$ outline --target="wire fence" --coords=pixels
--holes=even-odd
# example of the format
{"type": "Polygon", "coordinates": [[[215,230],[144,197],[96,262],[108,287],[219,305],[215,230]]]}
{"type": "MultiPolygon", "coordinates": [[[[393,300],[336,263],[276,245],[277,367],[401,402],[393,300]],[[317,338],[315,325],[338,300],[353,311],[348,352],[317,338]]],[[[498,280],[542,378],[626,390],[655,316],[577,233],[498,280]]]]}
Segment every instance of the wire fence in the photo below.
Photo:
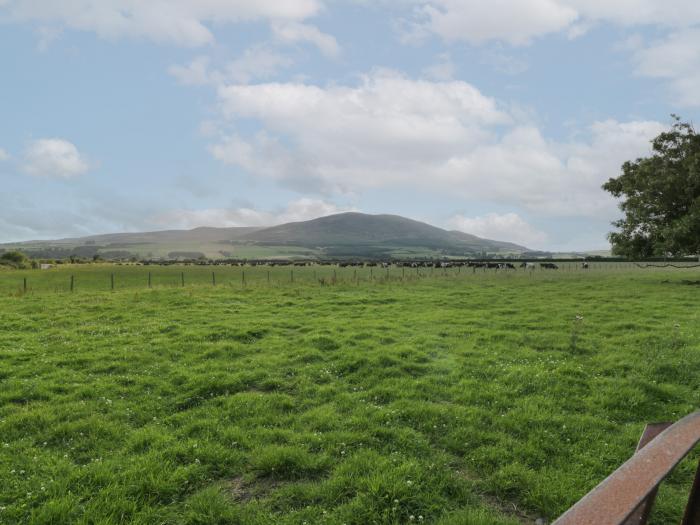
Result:
{"type": "Polygon", "coordinates": [[[270,265],[244,266],[200,266],[178,265],[162,266],[148,265],[60,265],[46,270],[0,270],[0,293],[8,294],[27,293],[56,293],[90,291],[112,291],[185,287],[232,287],[244,289],[293,285],[302,286],[320,286],[401,282],[429,279],[489,277],[494,278],[507,278],[520,277],[546,279],[556,278],[566,275],[584,275],[604,272],[612,274],[645,270],[651,271],[692,270],[700,266],[696,264],[643,265],[639,263],[589,262],[586,267],[579,262],[557,262],[555,268],[548,269],[537,264],[524,267],[514,263],[512,268],[496,268],[465,266],[374,266],[311,265],[305,266],[274,266],[270,265]]]}

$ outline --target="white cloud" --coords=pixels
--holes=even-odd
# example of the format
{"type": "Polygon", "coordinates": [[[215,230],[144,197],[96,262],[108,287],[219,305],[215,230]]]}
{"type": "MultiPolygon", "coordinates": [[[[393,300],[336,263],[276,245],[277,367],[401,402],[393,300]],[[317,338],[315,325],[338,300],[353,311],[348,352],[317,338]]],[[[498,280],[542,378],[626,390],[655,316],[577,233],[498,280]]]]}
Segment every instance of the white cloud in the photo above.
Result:
{"type": "Polygon", "coordinates": [[[581,19],[592,22],[608,22],[623,26],[650,25],[656,25],[670,27],[686,27],[700,22],[700,4],[695,0],[617,0],[613,1],[605,0],[561,0],[561,4],[570,6],[577,11],[581,19]]]}
{"type": "Polygon", "coordinates": [[[168,72],[182,84],[187,85],[201,85],[216,84],[224,79],[219,78],[216,72],[210,71],[210,58],[206,56],[200,56],[195,58],[188,65],[173,65],[168,68],[168,72]]]}
{"type": "Polygon", "coordinates": [[[229,62],[219,69],[211,68],[211,59],[207,56],[197,56],[187,65],[171,65],[167,71],[183,85],[207,85],[218,86],[228,82],[241,83],[245,84],[253,80],[272,77],[282,69],[290,66],[294,63],[291,58],[264,45],[258,45],[247,49],[237,58],[229,62]]]}
{"type": "Polygon", "coordinates": [[[637,73],[648,77],[664,79],[669,82],[674,101],[677,105],[692,107],[700,107],[700,27],[673,32],[664,38],[653,42],[646,46],[637,41],[630,41],[630,45],[634,47],[633,55],[637,68],[637,73]]]}
{"type": "Polygon", "coordinates": [[[317,14],[322,7],[320,0],[194,0],[64,0],[59,2],[54,0],[9,0],[0,5],[1,11],[12,20],[37,22],[43,25],[53,24],[74,29],[94,32],[103,38],[112,39],[124,37],[146,38],[156,42],[190,46],[198,46],[212,43],[215,39],[208,25],[262,20],[277,21],[302,21],[317,14]]]}
{"type": "Polygon", "coordinates": [[[2,148],[0,148],[0,161],[4,161],[9,160],[10,156],[8,152],[2,148]]]}
{"type": "Polygon", "coordinates": [[[469,217],[462,215],[455,215],[447,222],[450,228],[481,237],[491,239],[512,242],[532,248],[541,248],[547,241],[547,235],[543,232],[536,229],[529,224],[516,213],[501,214],[491,213],[483,216],[469,217]]]}
{"type": "Polygon", "coordinates": [[[514,45],[528,44],[533,38],[546,34],[564,30],[577,19],[578,14],[576,10],[556,0],[493,0],[487,3],[480,0],[432,0],[422,2],[415,10],[418,27],[425,33],[433,33],[448,41],[466,41],[476,45],[492,40],[501,40],[514,45]]]}
{"type": "Polygon", "coordinates": [[[322,87],[295,83],[275,83],[225,86],[218,90],[223,117],[234,121],[241,118],[256,120],[265,131],[249,136],[239,134],[225,135],[209,149],[214,157],[258,177],[269,178],[304,192],[329,193],[354,193],[373,188],[412,187],[421,191],[495,202],[547,215],[614,216],[616,203],[599,187],[610,177],[618,174],[622,162],[650,152],[649,141],[664,128],[657,122],[636,121],[624,123],[608,121],[594,123],[579,140],[560,142],[546,140],[536,127],[505,111],[498,103],[463,81],[437,82],[410,79],[392,72],[378,71],[364,77],[359,85],[322,87]]]}
{"type": "Polygon", "coordinates": [[[34,176],[64,178],[72,178],[86,173],[89,168],[89,164],[79,152],[75,145],[68,141],[57,138],[39,139],[29,144],[24,153],[24,161],[23,168],[26,173],[34,176]]]}
{"type": "Polygon", "coordinates": [[[273,76],[280,70],[291,66],[293,62],[291,58],[265,46],[255,46],[248,49],[239,57],[228,63],[225,69],[226,72],[225,77],[236,83],[247,83],[253,80],[269,78],[273,76]]]}
{"type": "Polygon", "coordinates": [[[202,226],[221,227],[262,226],[269,226],[291,222],[307,220],[351,210],[352,208],[339,207],[334,204],[319,200],[307,198],[302,198],[291,202],[285,208],[269,211],[246,207],[230,209],[221,208],[197,210],[175,210],[156,216],[153,220],[154,224],[170,228],[189,229],[202,226]]]}
{"type": "Polygon", "coordinates": [[[475,44],[496,40],[516,45],[524,45],[541,36],[564,32],[571,38],[581,36],[595,23],[610,23],[625,27],[651,25],[681,28],[700,23],[700,3],[695,0],[614,0],[493,0],[489,2],[478,0],[415,0],[414,18],[404,22],[409,40],[434,34],[448,41],[465,41],[475,44]]]}
{"type": "MultiPolygon", "coordinates": [[[[626,28],[655,26],[666,33],[662,38],[647,44],[637,40],[633,45],[633,59],[640,75],[667,80],[676,106],[700,107],[700,3],[696,0],[549,0],[494,0],[487,2],[479,0],[413,0],[413,16],[403,19],[400,24],[401,38],[407,42],[418,42],[434,35],[448,42],[463,41],[476,45],[494,41],[517,46],[530,44],[536,38],[554,34],[561,34],[573,39],[581,36],[598,24],[611,24],[626,28]]],[[[487,62],[497,69],[509,73],[519,73],[528,66],[524,62],[501,52],[495,53],[486,50],[484,54],[487,62]]]]}
{"type": "Polygon", "coordinates": [[[273,34],[281,41],[290,43],[307,42],[314,45],[325,55],[332,58],[337,57],[340,53],[340,48],[336,40],[333,36],[322,32],[315,26],[294,21],[277,21],[272,24],[273,34]]]}

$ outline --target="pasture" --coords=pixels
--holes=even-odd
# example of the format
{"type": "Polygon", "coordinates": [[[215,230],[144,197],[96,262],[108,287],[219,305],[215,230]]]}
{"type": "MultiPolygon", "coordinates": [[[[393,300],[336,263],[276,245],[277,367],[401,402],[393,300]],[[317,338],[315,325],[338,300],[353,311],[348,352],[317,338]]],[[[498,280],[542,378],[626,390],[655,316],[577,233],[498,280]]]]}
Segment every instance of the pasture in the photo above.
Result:
{"type": "MultiPolygon", "coordinates": [[[[595,266],[586,271],[573,264],[555,271],[495,271],[314,267],[68,266],[46,271],[0,271],[0,523],[276,524],[406,524],[473,525],[529,523],[556,517],[629,457],[646,422],[678,419],[700,406],[700,269],[640,269],[627,265],[595,266]]],[[[698,458],[697,452],[678,467],[662,489],[651,523],[678,523],[698,458]]]]}

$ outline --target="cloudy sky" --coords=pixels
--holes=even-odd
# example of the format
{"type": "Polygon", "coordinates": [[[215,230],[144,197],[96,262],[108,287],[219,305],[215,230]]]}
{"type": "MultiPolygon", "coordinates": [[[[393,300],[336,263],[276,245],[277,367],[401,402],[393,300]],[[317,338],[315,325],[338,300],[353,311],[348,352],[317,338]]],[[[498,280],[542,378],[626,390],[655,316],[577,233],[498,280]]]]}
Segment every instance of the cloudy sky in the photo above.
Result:
{"type": "Polygon", "coordinates": [[[599,185],[619,172],[621,162],[649,153],[649,140],[670,124],[671,112],[693,121],[700,110],[700,2],[693,0],[204,0],[0,0],[0,241],[154,229],[274,224],[347,210],[399,214],[449,228],[544,249],[605,249],[605,235],[619,211],[599,185]]]}

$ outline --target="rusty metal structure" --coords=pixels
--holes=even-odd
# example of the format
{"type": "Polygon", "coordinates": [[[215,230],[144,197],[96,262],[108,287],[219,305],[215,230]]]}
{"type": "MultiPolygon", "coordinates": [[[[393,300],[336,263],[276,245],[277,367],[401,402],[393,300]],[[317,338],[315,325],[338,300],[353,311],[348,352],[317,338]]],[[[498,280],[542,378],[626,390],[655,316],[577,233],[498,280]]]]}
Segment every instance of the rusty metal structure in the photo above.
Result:
{"type": "MultiPolygon", "coordinates": [[[[626,462],[555,521],[552,525],[642,525],[646,524],[652,509],[659,485],[675,467],[700,441],[700,410],[674,423],[656,423],[647,425],[637,447],[635,454],[626,462]]],[[[700,465],[697,469],[681,525],[700,525],[700,465]]]]}

